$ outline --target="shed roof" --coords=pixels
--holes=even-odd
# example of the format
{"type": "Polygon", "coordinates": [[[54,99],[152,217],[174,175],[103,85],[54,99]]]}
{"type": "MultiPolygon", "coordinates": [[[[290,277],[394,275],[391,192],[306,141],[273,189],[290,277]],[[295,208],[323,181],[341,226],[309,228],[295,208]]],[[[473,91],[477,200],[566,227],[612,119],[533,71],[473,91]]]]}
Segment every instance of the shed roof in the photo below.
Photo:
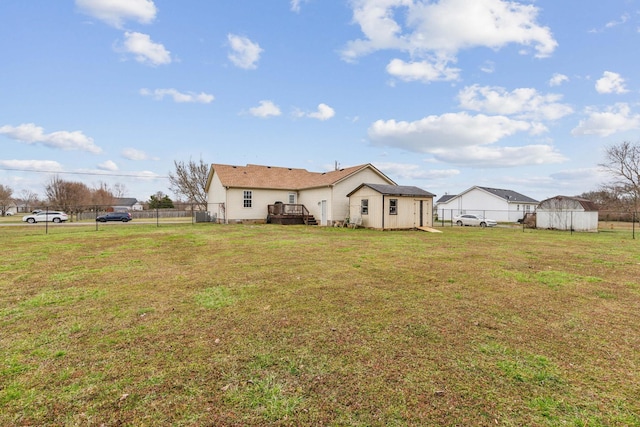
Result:
{"type": "Polygon", "coordinates": [[[217,174],[223,186],[227,187],[244,188],[282,189],[295,190],[335,185],[344,179],[362,170],[370,168],[390,182],[395,183],[389,178],[370,164],[359,165],[322,173],[310,172],[304,169],[267,166],[250,164],[243,166],[213,164],[207,185],[209,187],[213,172],[217,174]]]}
{"type": "Polygon", "coordinates": [[[346,196],[350,196],[363,187],[366,186],[374,190],[383,195],[396,196],[403,197],[401,196],[418,197],[435,197],[435,195],[429,192],[418,187],[413,186],[409,186],[389,185],[379,184],[363,183],[346,196]]]}
{"type": "Polygon", "coordinates": [[[548,206],[553,201],[572,201],[578,204],[587,212],[591,212],[598,211],[598,208],[596,204],[590,200],[578,197],[558,195],[554,197],[546,199],[540,202],[539,209],[545,209],[547,204],[548,206]]]}

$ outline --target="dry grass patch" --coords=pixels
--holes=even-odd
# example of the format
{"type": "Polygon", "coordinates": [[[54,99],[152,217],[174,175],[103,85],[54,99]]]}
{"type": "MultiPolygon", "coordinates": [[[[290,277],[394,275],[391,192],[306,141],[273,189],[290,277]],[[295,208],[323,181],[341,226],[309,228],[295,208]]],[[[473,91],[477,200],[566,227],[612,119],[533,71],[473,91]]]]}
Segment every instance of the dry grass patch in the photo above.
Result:
{"type": "Polygon", "coordinates": [[[24,235],[18,226],[0,229],[4,250],[0,278],[0,400],[2,425],[496,425],[534,425],[615,426],[640,425],[640,368],[640,298],[638,242],[615,232],[588,235],[522,230],[451,228],[441,233],[389,232],[294,226],[225,226],[207,225],[113,227],[47,235],[24,235]]]}

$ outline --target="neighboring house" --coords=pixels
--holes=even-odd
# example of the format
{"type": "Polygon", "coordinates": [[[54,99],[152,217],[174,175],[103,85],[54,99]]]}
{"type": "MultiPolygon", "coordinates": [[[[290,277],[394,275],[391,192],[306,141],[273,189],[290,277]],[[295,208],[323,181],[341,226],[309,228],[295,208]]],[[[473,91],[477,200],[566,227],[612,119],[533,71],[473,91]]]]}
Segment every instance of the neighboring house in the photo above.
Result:
{"type": "Polygon", "coordinates": [[[143,210],[142,204],[135,198],[115,198],[112,207],[113,211],[139,211],[143,210]]]}
{"type": "Polygon", "coordinates": [[[598,232],[598,210],[596,204],[584,198],[561,196],[554,197],[541,201],[536,211],[536,228],[562,230],[598,232]]]}
{"type": "Polygon", "coordinates": [[[0,207],[0,214],[3,215],[14,215],[18,213],[19,211],[19,207],[14,201],[10,201],[6,206],[2,207],[0,207]]]}
{"type": "Polygon", "coordinates": [[[348,194],[350,207],[350,222],[354,223],[354,219],[358,219],[356,223],[360,224],[364,227],[384,230],[403,229],[411,229],[421,227],[432,227],[433,203],[434,194],[413,186],[400,186],[396,185],[364,183],[348,194]]]}
{"type": "Polygon", "coordinates": [[[303,205],[308,211],[322,225],[332,225],[344,221],[349,215],[349,200],[347,194],[364,182],[392,185],[396,183],[370,164],[366,164],[322,173],[311,172],[301,169],[255,165],[240,166],[212,164],[205,188],[208,196],[208,211],[215,221],[224,223],[245,222],[265,222],[269,213],[269,205],[274,205],[278,202],[287,205],[303,205]]]}
{"type": "Polygon", "coordinates": [[[462,214],[478,214],[495,220],[499,222],[515,222],[523,218],[526,213],[533,213],[539,202],[536,200],[511,190],[474,186],[460,194],[456,195],[446,195],[437,200],[436,205],[436,209],[439,220],[450,220],[454,216],[462,214]]]}

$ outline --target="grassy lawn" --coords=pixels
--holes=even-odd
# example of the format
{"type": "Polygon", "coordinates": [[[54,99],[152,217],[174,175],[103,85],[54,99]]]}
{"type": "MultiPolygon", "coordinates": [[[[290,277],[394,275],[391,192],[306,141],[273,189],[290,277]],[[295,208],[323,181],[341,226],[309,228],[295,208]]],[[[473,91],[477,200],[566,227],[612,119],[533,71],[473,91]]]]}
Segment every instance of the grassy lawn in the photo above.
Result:
{"type": "Polygon", "coordinates": [[[422,426],[640,426],[640,242],[616,230],[590,234],[513,229],[443,228],[443,233],[391,232],[296,226],[187,224],[122,226],[53,227],[49,234],[28,226],[0,226],[0,425],[183,426],[205,425],[422,426]]]}

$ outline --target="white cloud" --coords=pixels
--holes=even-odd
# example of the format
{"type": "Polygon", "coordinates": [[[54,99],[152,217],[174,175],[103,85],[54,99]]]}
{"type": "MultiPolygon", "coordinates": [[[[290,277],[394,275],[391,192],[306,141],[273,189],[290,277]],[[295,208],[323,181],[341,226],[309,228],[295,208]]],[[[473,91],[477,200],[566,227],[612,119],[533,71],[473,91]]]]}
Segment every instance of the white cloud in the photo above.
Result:
{"type": "Polygon", "coordinates": [[[533,48],[537,57],[549,56],[557,46],[549,28],[540,26],[537,22],[538,8],[533,5],[500,0],[442,0],[438,2],[428,2],[420,0],[353,0],[353,21],[360,26],[365,38],[348,42],[342,53],[343,59],[349,61],[378,50],[393,49],[408,52],[414,57],[434,55],[442,60],[452,60],[460,50],[478,47],[486,47],[497,49],[513,43],[533,48]],[[399,22],[396,18],[402,16],[406,17],[405,22],[399,22]]]}
{"type": "Polygon", "coordinates": [[[171,54],[163,45],[152,41],[149,35],[137,32],[125,32],[125,40],[123,46],[124,52],[133,54],[136,60],[141,63],[153,65],[154,66],[168,64],[172,62],[171,54]]]}
{"type": "Polygon", "coordinates": [[[257,63],[263,50],[257,43],[252,42],[249,38],[232,34],[228,34],[228,40],[232,50],[229,54],[228,57],[234,65],[240,68],[247,69],[253,69],[257,68],[257,63]]]}
{"type": "Polygon", "coordinates": [[[575,169],[561,170],[555,173],[550,174],[550,177],[556,180],[573,181],[579,181],[592,180],[597,177],[598,182],[602,182],[606,180],[609,176],[606,171],[598,167],[592,168],[583,168],[575,169]]]}
{"type": "Polygon", "coordinates": [[[300,12],[301,8],[301,3],[309,1],[307,0],[292,0],[290,1],[291,9],[292,11],[298,13],[300,12]]]}
{"type": "Polygon", "coordinates": [[[323,121],[327,120],[335,116],[335,110],[326,104],[322,103],[318,105],[317,111],[306,114],[307,117],[317,119],[323,121]]]}
{"type": "Polygon", "coordinates": [[[533,164],[553,163],[563,161],[564,157],[551,146],[542,144],[517,147],[497,147],[491,145],[506,137],[522,132],[537,134],[547,129],[539,124],[510,119],[504,116],[470,115],[464,112],[444,114],[440,116],[429,116],[417,121],[412,122],[389,120],[379,120],[373,123],[367,132],[373,145],[399,148],[406,151],[431,154],[436,160],[455,164],[480,165],[487,167],[500,167],[533,164]]]}
{"type": "Polygon", "coordinates": [[[586,119],[580,121],[577,127],[570,132],[575,136],[590,135],[595,135],[605,137],[620,132],[631,130],[640,129],[640,114],[632,114],[629,105],[625,103],[620,103],[609,107],[604,111],[598,111],[593,108],[588,108],[586,112],[588,116],[586,119]]]}
{"type": "Polygon", "coordinates": [[[597,92],[603,94],[607,94],[612,93],[621,94],[629,91],[625,88],[625,81],[620,74],[613,72],[605,71],[602,77],[596,81],[595,87],[597,92]]]}
{"type": "Polygon", "coordinates": [[[259,106],[257,107],[250,108],[249,111],[251,115],[262,118],[267,118],[273,116],[280,116],[281,112],[280,108],[271,101],[267,100],[261,100],[259,106]]]}
{"type": "Polygon", "coordinates": [[[99,170],[110,171],[115,171],[119,170],[119,169],[116,163],[110,160],[108,160],[102,163],[101,163],[97,166],[99,170]]]}
{"type": "Polygon", "coordinates": [[[28,144],[41,144],[55,149],[84,151],[96,154],[102,153],[102,149],[94,144],[93,139],[85,135],[80,131],[59,131],[45,134],[43,128],[31,123],[26,124],[22,124],[16,127],[8,125],[0,127],[0,135],[5,135],[10,138],[28,144]]]}
{"type": "Polygon", "coordinates": [[[129,160],[133,160],[138,161],[143,160],[147,160],[150,158],[147,154],[146,152],[133,148],[125,148],[121,153],[122,157],[123,157],[129,160]]]}
{"type": "Polygon", "coordinates": [[[145,24],[152,22],[156,18],[157,8],[152,0],[75,0],[76,6],[84,13],[94,17],[108,24],[117,28],[121,28],[125,20],[133,20],[145,24]]]}
{"type": "Polygon", "coordinates": [[[0,160],[0,166],[4,168],[20,170],[38,171],[55,172],[59,172],[63,171],[62,165],[58,161],[44,160],[0,160]]]}
{"type": "Polygon", "coordinates": [[[400,59],[394,59],[387,65],[386,70],[389,74],[398,78],[404,81],[421,81],[427,83],[433,81],[446,81],[459,80],[460,69],[448,67],[446,61],[439,61],[432,63],[428,61],[406,62],[400,59]]]}
{"type": "Polygon", "coordinates": [[[556,94],[539,94],[535,88],[519,88],[509,92],[500,87],[491,87],[474,85],[462,89],[458,95],[461,107],[466,109],[493,114],[514,115],[518,118],[524,119],[549,120],[556,120],[573,113],[573,109],[565,104],[557,103],[563,96],[556,94]]]}
{"type": "Polygon", "coordinates": [[[484,62],[484,63],[480,68],[481,71],[488,74],[491,74],[495,72],[495,63],[492,61],[488,61],[488,60],[484,62]]]}
{"type": "Polygon", "coordinates": [[[193,92],[182,93],[175,89],[169,88],[171,89],[157,89],[153,90],[145,89],[140,89],[140,94],[144,96],[149,96],[157,100],[162,100],[166,95],[172,98],[175,103],[202,103],[207,104],[212,102],[215,98],[213,95],[202,92],[198,94],[193,92]]]}
{"type": "Polygon", "coordinates": [[[456,164],[462,164],[470,166],[499,168],[500,167],[511,167],[533,165],[539,165],[564,162],[567,158],[557,151],[553,146],[544,144],[535,144],[518,147],[496,147],[476,146],[468,147],[458,152],[451,150],[445,151],[434,156],[441,161],[456,164]]]}
{"type": "Polygon", "coordinates": [[[450,178],[460,174],[460,171],[456,169],[426,169],[422,166],[414,164],[394,163],[383,162],[381,163],[376,162],[375,166],[386,174],[398,177],[404,180],[433,180],[450,178]]]}
{"type": "Polygon", "coordinates": [[[549,81],[549,86],[558,86],[564,83],[569,81],[569,80],[568,76],[559,73],[555,73],[551,78],[549,81]]]}

